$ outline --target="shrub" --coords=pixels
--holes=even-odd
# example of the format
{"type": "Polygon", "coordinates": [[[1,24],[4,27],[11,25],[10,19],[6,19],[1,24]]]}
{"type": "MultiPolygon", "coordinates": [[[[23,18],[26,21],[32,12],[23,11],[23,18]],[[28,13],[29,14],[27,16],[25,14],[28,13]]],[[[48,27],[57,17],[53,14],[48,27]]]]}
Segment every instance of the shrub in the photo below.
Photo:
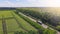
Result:
{"type": "Polygon", "coordinates": [[[60,31],[60,25],[55,28],[59,31],[60,31]]]}

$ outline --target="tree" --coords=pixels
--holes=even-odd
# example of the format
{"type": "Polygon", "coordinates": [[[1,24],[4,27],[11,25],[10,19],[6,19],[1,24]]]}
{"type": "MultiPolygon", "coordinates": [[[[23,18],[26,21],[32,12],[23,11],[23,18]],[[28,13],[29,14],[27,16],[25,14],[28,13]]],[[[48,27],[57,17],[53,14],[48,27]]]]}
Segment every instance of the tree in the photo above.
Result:
{"type": "Polygon", "coordinates": [[[59,25],[56,27],[59,32],[60,30],[60,25],[59,25]]]}

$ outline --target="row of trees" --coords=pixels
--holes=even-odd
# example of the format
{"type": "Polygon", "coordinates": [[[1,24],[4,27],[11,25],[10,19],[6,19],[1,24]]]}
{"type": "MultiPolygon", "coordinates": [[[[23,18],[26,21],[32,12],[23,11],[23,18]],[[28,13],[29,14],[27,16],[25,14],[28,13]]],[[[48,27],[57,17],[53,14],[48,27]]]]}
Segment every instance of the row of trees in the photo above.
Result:
{"type": "MultiPolygon", "coordinates": [[[[60,17],[55,16],[48,12],[45,12],[41,10],[40,12],[34,10],[22,9],[17,9],[17,12],[21,12],[28,16],[38,19],[39,19],[44,23],[46,24],[47,23],[55,27],[58,27],[60,24],[59,25],[60,19],[60,17]]],[[[58,28],[54,28],[58,30],[60,29],[58,28]]]]}
{"type": "Polygon", "coordinates": [[[26,17],[25,17],[17,12],[14,12],[18,15],[30,24],[37,29],[39,34],[56,34],[56,31],[52,30],[48,28],[46,29],[42,27],[42,26],[35,22],[26,17]]]}

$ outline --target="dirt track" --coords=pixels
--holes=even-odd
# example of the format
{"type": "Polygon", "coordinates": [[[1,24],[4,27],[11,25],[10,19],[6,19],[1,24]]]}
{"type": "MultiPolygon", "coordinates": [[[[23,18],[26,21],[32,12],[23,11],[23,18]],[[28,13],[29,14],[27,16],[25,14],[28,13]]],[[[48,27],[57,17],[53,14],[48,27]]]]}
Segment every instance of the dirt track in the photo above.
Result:
{"type": "Polygon", "coordinates": [[[3,30],[3,34],[7,34],[7,31],[6,22],[4,18],[2,18],[2,24],[3,30]]]}

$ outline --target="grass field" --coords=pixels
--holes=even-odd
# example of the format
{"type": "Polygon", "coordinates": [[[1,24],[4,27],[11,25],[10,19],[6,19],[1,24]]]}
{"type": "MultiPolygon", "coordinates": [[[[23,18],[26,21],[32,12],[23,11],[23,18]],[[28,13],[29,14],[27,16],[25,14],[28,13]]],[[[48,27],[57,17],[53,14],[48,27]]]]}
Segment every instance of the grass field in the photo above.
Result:
{"type": "Polygon", "coordinates": [[[6,10],[4,11],[0,11],[0,17],[2,18],[3,15],[5,17],[3,18],[12,17],[11,13],[9,13],[13,10],[8,11],[6,10]]]}
{"type": "Polygon", "coordinates": [[[12,34],[16,31],[24,31],[21,27],[20,28],[14,19],[8,19],[10,20],[6,20],[7,28],[8,33],[11,33],[12,34]]]}
{"type": "MultiPolygon", "coordinates": [[[[50,29],[47,30],[43,28],[40,24],[36,23],[33,21],[32,22],[29,18],[22,16],[24,15],[16,14],[17,13],[16,10],[1,10],[0,13],[0,34],[16,34],[16,33],[20,34],[18,33],[23,34],[41,34],[41,32],[44,33],[48,33],[49,32],[50,33],[50,30],[50,29]],[[15,12],[16,12],[16,13],[15,14],[15,12]],[[20,15],[20,16],[19,17],[19,15],[20,15]],[[45,32],[45,30],[46,30],[46,31],[45,32]]],[[[54,32],[51,32],[52,33],[56,34],[54,33],[56,31],[52,30],[54,32]]]]}
{"type": "Polygon", "coordinates": [[[27,30],[33,30],[38,31],[27,22],[23,19],[17,15],[15,14],[16,17],[20,23],[18,23],[22,25],[21,26],[27,30]],[[23,27],[23,25],[24,25],[24,26],[23,27]]]}
{"type": "Polygon", "coordinates": [[[13,10],[9,10],[9,11],[8,10],[5,10],[5,11],[0,11],[0,34],[6,34],[4,33],[4,29],[7,32],[7,34],[14,34],[14,32],[19,31],[20,32],[20,31],[27,32],[27,31],[30,31],[30,30],[37,31],[37,29],[34,28],[33,26],[32,26],[26,21],[18,16],[18,15],[14,14],[13,10]],[[12,15],[12,13],[15,15],[12,15]],[[4,21],[4,23],[2,21],[4,21]],[[3,20],[2,19],[3,18],[3,20]],[[2,23],[3,23],[3,24],[2,23]],[[5,26],[4,26],[5,25],[5,26]],[[6,30],[7,29],[7,30],[6,30]]]}
{"type": "Polygon", "coordinates": [[[2,20],[0,20],[0,34],[3,34],[2,24],[2,20]]]}

